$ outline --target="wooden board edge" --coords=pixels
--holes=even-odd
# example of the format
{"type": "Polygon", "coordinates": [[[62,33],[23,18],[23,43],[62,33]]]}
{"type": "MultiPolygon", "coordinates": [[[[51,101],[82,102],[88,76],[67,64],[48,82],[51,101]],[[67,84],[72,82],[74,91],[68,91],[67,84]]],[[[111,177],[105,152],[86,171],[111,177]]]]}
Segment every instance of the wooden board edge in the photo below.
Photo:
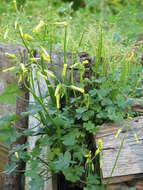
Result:
{"type": "Polygon", "coordinates": [[[107,184],[114,184],[126,182],[132,181],[138,179],[143,179],[143,173],[141,174],[135,174],[123,176],[111,177],[110,179],[108,178],[104,178],[103,180],[104,185],[105,184],[109,183],[107,184]]]}

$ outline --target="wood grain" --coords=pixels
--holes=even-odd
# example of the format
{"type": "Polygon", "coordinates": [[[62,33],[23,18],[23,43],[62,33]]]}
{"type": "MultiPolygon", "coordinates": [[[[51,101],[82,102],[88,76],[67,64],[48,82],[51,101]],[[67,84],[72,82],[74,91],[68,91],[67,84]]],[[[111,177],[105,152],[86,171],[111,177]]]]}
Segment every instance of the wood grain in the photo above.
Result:
{"type": "MultiPolygon", "coordinates": [[[[132,179],[133,175],[142,174],[143,172],[143,120],[143,116],[142,116],[132,119],[134,120],[128,121],[127,120],[122,124],[104,124],[101,128],[100,132],[99,133],[95,138],[96,144],[98,143],[99,138],[102,138],[103,142],[103,169],[102,167],[103,174],[103,178],[105,179],[109,178],[119,150],[123,136],[125,133],[125,129],[127,125],[127,124],[132,127],[128,130],[127,134],[123,147],[121,151],[120,156],[115,169],[113,173],[112,177],[118,177],[125,176],[121,178],[123,179],[121,180],[130,180],[127,178],[123,178],[126,176],[130,176],[132,179]],[[119,128],[122,128],[122,132],[116,140],[115,136],[119,128]],[[136,143],[133,132],[131,128],[134,130],[137,135],[139,142],[139,144],[136,143]]],[[[120,181],[119,177],[118,179],[116,178],[115,182],[119,182],[120,181]]]]}

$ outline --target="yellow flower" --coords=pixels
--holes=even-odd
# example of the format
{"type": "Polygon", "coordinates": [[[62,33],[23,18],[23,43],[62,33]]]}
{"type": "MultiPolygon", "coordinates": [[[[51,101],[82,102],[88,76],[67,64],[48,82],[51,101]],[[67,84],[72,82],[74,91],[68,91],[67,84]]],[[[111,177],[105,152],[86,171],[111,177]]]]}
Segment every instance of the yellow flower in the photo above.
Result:
{"type": "Polygon", "coordinates": [[[22,71],[24,74],[28,71],[27,70],[23,63],[21,63],[20,66],[22,70],[22,71]]]}
{"type": "Polygon", "coordinates": [[[29,61],[36,62],[40,61],[40,58],[36,58],[34,57],[29,59],[31,60],[29,61]]]}
{"type": "Polygon", "coordinates": [[[45,78],[45,80],[48,80],[48,77],[40,72],[41,71],[37,71],[37,75],[38,77],[41,76],[43,78],[45,78]]]}
{"type": "Polygon", "coordinates": [[[78,91],[82,93],[85,93],[85,90],[82,88],[77,87],[73,85],[69,86],[74,90],[78,91]]]}
{"type": "Polygon", "coordinates": [[[17,59],[15,55],[10,53],[5,53],[6,56],[13,60],[16,60],[17,59]]]}
{"type": "Polygon", "coordinates": [[[56,79],[56,77],[52,72],[48,70],[44,70],[47,75],[48,76],[49,76],[54,79],[56,79]]]}
{"type": "Polygon", "coordinates": [[[91,167],[92,165],[92,172],[94,172],[94,164],[92,163],[91,167]]]}
{"type": "Polygon", "coordinates": [[[55,92],[55,96],[57,96],[58,95],[60,90],[62,86],[61,83],[57,85],[55,92]]]}
{"type": "Polygon", "coordinates": [[[30,41],[34,40],[33,39],[33,37],[32,36],[28,34],[24,34],[24,36],[23,36],[25,40],[30,41]]]}
{"type": "Polygon", "coordinates": [[[3,70],[3,72],[6,72],[13,71],[17,68],[14,66],[3,70]]]}
{"type": "Polygon", "coordinates": [[[42,54],[43,59],[48,62],[50,62],[50,56],[46,50],[46,49],[41,46],[42,54]]]}
{"type": "Polygon", "coordinates": [[[139,144],[139,140],[136,133],[134,133],[134,137],[136,141],[136,144],[139,144]]]}
{"type": "Polygon", "coordinates": [[[16,0],[13,0],[14,11],[17,12],[17,4],[16,0]]]}
{"type": "Polygon", "coordinates": [[[41,28],[45,25],[44,21],[42,20],[40,20],[40,22],[33,30],[34,33],[39,33],[41,28]]]}
{"type": "Polygon", "coordinates": [[[89,61],[87,60],[85,60],[81,63],[85,64],[89,64],[89,61]]]}
{"type": "Polygon", "coordinates": [[[98,149],[97,149],[95,154],[96,156],[102,152],[103,148],[103,143],[102,139],[99,139],[98,142],[98,149]]]}
{"type": "Polygon", "coordinates": [[[18,21],[16,20],[14,24],[15,31],[17,29],[18,21]]]}
{"type": "Polygon", "coordinates": [[[130,62],[134,57],[134,52],[131,52],[128,59],[130,62]]]}
{"type": "Polygon", "coordinates": [[[123,129],[119,128],[115,136],[115,138],[118,138],[119,134],[123,131],[121,130],[123,129]]]}
{"type": "Polygon", "coordinates": [[[67,70],[67,64],[64,64],[62,74],[62,78],[65,79],[67,70]]]}
{"type": "Polygon", "coordinates": [[[23,31],[21,27],[19,27],[19,31],[21,36],[23,37],[24,36],[23,31]]]}
{"type": "Polygon", "coordinates": [[[62,25],[67,26],[68,25],[67,22],[63,21],[65,22],[55,22],[55,25],[62,25]]]}
{"type": "Polygon", "coordinates": [[[18,160],[19,157],[18,152],[15,152],[15,155],[18,160]]]}
{"type": "Polygon", "coordinates": [[[18,81],[18,83],[19,85],[22,81],[23,77],[24,76],[20,75],[18,81]]]}
{"type": "Polygon", "coordinates": [[[99,139],[98,142],[98,147],[100,151],[103,149],[103,143],[102,139],[99,139]]]}
{"type": "Polygon", "coordinates": [[[4,34],[4,39],[6,39],[8,35],[8,28],[7,28],[4,34]]]}
{"type": "Polygon", "coordinates": [[[60,107],[60,96],[59,93],[56,97],[57,107],[58,110],[60,107]]]}

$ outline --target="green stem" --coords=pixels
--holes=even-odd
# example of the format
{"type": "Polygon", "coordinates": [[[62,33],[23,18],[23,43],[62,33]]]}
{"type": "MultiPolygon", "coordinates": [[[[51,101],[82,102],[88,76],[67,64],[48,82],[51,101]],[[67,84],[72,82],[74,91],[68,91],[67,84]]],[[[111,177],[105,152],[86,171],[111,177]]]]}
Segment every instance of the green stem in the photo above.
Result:
{"type": "MultiPolygon", "coordinates": [[[[66,59],[66,47],[67,43],[66,45],[67,41],[67,26],[65,26],[65,30],[64,39],[64,63],[65,65],[67,60],[66,59]]],[[[65,94],[66,102],[66,106],[68,103],[68,98],[67,85],[67,75],[66,75],[64,80],[65,88],[65,94]]]]}
{"type": "Polygon", "coordinates": [[[37,97],[33,89],[32,91],[32,88],[29,88],[25,82],[23,79],[23,81],[24,85],[33,96],[36,101],[40,104],[45,113],[47,117],[48,118],[49,118],[51,122],[52,122],[54,126],[58,126],[57,125],[56,123],[48,112],[46,108],[45,107],[44,103],[38,98],[40,97],[37,97]]]}
{"type": "Polygon", "coordinates": [[[115,160],[114,164],[109,177],[107,181],[107,187],[110,181],[110,177],[111,178],[116,167],[120,154],[123,147],[124,142],[129,128],[129,125],[126,126],[126,131],[122,139],[120,147],[115,160]]]}
{"type": "Polygon", "coordinates": [[[20,30],[19,33],[23,43],[27,50],[29,54],[33,57],[33,56],[26,42],[21,34],[20,30]]]}
{"type": "Polygon", "coordinates": [[[59,114],[59,108],[57,108],[57,129],[58,139],[58,143],[60,147],[60,151],[61,149],[61,135],[60,124],[59,119],[60,121],[59,114]]]}

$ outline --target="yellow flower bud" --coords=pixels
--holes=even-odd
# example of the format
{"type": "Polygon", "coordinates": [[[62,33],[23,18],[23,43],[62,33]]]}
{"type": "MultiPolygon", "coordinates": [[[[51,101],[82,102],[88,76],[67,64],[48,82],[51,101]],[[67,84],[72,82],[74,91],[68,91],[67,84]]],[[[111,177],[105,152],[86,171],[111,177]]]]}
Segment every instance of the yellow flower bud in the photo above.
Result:
{"type": "Polygon", "coordinates": [[[40,22],[33,30],[34,33],[39,33],[41,28],[45,25],[44,21],[42,20],[40,20],[40,22]]]}
{"type": "Polygon", "coordinates": [[[8,35],[8,30],[7,28],[4,34],[4,39],[6,39],[8,35]]]}
{"type": "Polygon", "coordinates": [[[48,70],[44,70],[47,75],[48,76],[49,76],[54,79],[56,79],[56,77],[52,72],[48,70]]]}
{"type": "Polygon", "coordinates": [[[23,31],[21,27],[19,27],[19,31],[21,36],[23,37],[24,35],[23,36],[23,31]]]}
{"type": "Polygon", "coordinates": [[[50,56],[46,50],[46,49],[41,46],[42,54],[43,59],[48,62],[50,62],[50,56]]]}
{"type": "Polygon", "coordinates": [[[55,96],[57,96],[58,95],[60,90],[62,86],[61,83],[57,85],[55,92],[55,96]]]}
{"type": "Polygon", "coordinates": [[[55,22],[55,25],[64,25],[66,27],[68,25],[67,22],[63,21],[65,22],[55,22]]]}
{"type": "Polygon", "coordinates": [[[28,34],[24,34],[24,36],[23,36],[25,40],[30,41],[34,40],[33,39],[33,37],[32,36],[28,34]]]}
{"type": "Polygon", "coordinates": [[[4,54],[9,58],[13,60],[16,60],[18,58],[14,55],[16,54],[6,53],[4,54]]]}
{"type": "Polygon", "coordinates": [[[91,149],[88,154],[88,158],[91,159],[91,149]]]}
{"type": "Polygon", "coordinates": [[[56,97],[57,107],[58,110],[60,107],[60,96],[59,93],[56,97]]]}
{"type": "Polygon", "coordinates": [[[62,78],[65,79],[67,70],[67,64],[64,64],[62,74],[62,78]]]}
{"type": "Polygon", "coordinates": [[[21,83],[23,78],[21,74],[18,80],[18,84],[20,84],[20,81],[21,83]]]}
{"type": "Polygon", "coordinates": [[[71,85],[70,88],[74,90],[78,91],[82,93],[85,93],[85,90],[82,88],[77,87],[73,85],[71,85]]]}
{"type": "Polygon", "coordinates": [[[24,74],[28,71],[27,70],[23,63],[21,63],[20,66],[24,74]]]}
{"type": "Polygon", "coordinates": [[[14,11],[17,12],[17,4],[16,0],[13,0],[13,3],[14,11]]]}
{"type": "Polygon", "coordinates": [[[40,58],[36,58],[34,57],[29,59],[31,60],[29,61],[36,62],[40,61],[40,58]]]}
{"type": "Polygon", "coordinates": [[[18,21],[16,20],[14,24],[15,31],[17,29],[18,21]]]}
{"type": "Polygon", "coordinates": [[[15,71],[16,67],[14,66],[3,70],[3,72],[15,71]]]}
{"type": "Polygon", "coordinates": [[[15,155],[18,160],[19,157],[18,152],[15,152],[15,155]]]}
{"type": "Polygon", "coordinates": [[[139,144],[139,140],[136,133],[134,133],[134,137],[136,141],[136,144],[139,144]]]}
{"type": "Polygon", "coordinates": [[[91,167],[92,165],[92,172],[94,172],[94,164],[92,163],[91,167]]]}
{"type": "Polygon", "coordinates": [[[117,134],[116,132],[115,138],[118,138],[119,135],[122,131],[121,127],[119,130],[118,128],[117,134]]]}
{"type": "Polygon", "coordinates": [[[102,139],[99,139],[98,142],[98,147],[100,151],[103,149],[103,143],[102,139]]]}
{"type": "Polygon", "coordinates": [[[129,59],[127,60],[131,61],[134,57],[134,52],[131,52],[130,56],[129,54],[129,59]]]}
{"type": "Polygon", "coordinates": [[[89,64],[89,61],[87,60],[85,60],[82,62],[84,65],[89,64]]]}
{"type": "Polygon", "coordinates": [[[78,68],[80,65],[80,63],[76,63],[72,65],[71,68],[78,68]]]}
{"type": "Polygon", "coordinates": [[[41,71],[37,71],[37,75],[38,77],[41,76],[43,78],[45,78],[45,80],[48,80],[48,77],[40,72],[41,71]]]}

